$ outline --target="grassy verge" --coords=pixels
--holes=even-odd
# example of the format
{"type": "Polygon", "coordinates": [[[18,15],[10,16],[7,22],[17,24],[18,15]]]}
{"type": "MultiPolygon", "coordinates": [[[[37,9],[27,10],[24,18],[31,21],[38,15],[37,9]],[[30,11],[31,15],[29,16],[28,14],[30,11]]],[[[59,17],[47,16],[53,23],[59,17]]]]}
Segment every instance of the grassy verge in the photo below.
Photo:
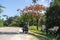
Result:
{"type": "Polygon", "coordinates": [[[43,33],[41,30],[42,28],[43,27],[39,26],[39,30],[36,30],[36,26],[30,26],[29,29],[31,32],[30,34],[35,36],[40,40],[58,40],[53,36],[55,35],[47,34],[46,34],[45,30],[43,33]]]}

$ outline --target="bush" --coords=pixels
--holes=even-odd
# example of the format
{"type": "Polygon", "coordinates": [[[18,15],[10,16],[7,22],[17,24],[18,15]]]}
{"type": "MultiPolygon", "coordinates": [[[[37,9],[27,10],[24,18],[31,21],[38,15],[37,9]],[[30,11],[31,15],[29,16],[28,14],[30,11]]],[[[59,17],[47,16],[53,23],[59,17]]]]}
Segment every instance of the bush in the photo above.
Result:
{"type": "Polygon", "coordinates": [[[3,26],[3,22],[0,18],[0,27],[2,27],[3,26]]]}

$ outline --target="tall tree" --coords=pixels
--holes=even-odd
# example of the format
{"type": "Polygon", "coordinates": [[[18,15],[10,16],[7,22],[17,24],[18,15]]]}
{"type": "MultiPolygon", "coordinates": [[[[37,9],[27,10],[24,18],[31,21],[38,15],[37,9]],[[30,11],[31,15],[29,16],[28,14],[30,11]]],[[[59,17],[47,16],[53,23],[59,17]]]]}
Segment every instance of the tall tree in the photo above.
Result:
{"type": "Polygon", "coordinates": [[[3,8],[6,8],[4,6],[0,5],[0,13],[4,12],[3,11],[2,7],[3,8]]]}
{"type": "MultiPolygon", "coordinates": [[[[59,27],[58,32],[59,34],[60,30],[60,0],[55,0],[52,2],[52,6],[51,4],[46,13],[46,28],[47,26],[46,30],[48,30],[48,28],[55,27],[53,26],[58,26],[59,27]]],[[[48,31],[46,31],[46,32],[47,32],[48,31]]]]}
{"type": "MultiPolygon", "coordinates": [[[[35,14],[37,21],[36,19],[37,23],[37,29],[38,31],[38,26],[39,18],[40,14],[39,16],[40,13],[37,11],[42,11],[40,10],[44,9],[42,10],[46,9],[41,5],[36,5],[37,7],[34,9],[34,8],[35,6],[33,8],[34,11],[35,9],[36,13],[35,14]],[[37,8],[38,7],[40,8],[37,8]],[[36,9],[37,9],[38,10],[36,10],[36,9]]],[[[36,3],[38,0],[32,0],[32,1],[34,4],[35,5],[36,3]]]]}
{"type": "Polygon", "coordinates": [[[47,8],[46,7],[42,5],[37,4],[35,5],[31,5],[27,7],[26,7],[20,12],[24,13],[28,12],[32,14],[34,14],[35,18],[36,18],[37,26],[37,31],[38,29],[38,25],[39,19],[41,15],[42,10],[47,10],[47,8]]]}
{"type": "MultiPolygon", "coordinates": [[[[3,8],[6,8],[4,6],[0,5],[0,15],[3,11],[3,8]]],[[[2,27],[3,26],[3,22],[0,18],[0,27],[2,27]]],[[[0,17],[1,19],[1,15],[0,17]]]]}
{"type": "Polygon", "coordinates": [[[34,4],[35,5],[38,0],[32,0],[32,1],[34,4]]]}

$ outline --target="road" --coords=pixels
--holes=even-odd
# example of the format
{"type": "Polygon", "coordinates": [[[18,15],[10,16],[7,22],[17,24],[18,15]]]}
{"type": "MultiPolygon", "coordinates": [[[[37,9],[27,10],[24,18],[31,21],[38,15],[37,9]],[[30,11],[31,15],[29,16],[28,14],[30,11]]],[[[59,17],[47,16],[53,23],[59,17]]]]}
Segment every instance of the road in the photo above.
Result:
{"type": "Polygon", "coordinates": [[[25,34],[23,33],[21,28],[17,27],[4,27],[0,28],[0,40],[39,40],[37,38],[29,34],[25,34]]]}

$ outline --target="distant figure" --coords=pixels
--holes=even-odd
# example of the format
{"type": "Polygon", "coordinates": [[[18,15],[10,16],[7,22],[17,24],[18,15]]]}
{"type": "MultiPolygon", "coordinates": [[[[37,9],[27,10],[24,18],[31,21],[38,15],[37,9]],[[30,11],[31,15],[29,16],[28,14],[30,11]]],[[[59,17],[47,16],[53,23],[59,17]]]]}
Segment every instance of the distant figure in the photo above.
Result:
{"type": "Polygon", "coordinates": [[[23,29],[23,33],[28,33],[28,25],[27,21],[24,25],[23,29]]]}

